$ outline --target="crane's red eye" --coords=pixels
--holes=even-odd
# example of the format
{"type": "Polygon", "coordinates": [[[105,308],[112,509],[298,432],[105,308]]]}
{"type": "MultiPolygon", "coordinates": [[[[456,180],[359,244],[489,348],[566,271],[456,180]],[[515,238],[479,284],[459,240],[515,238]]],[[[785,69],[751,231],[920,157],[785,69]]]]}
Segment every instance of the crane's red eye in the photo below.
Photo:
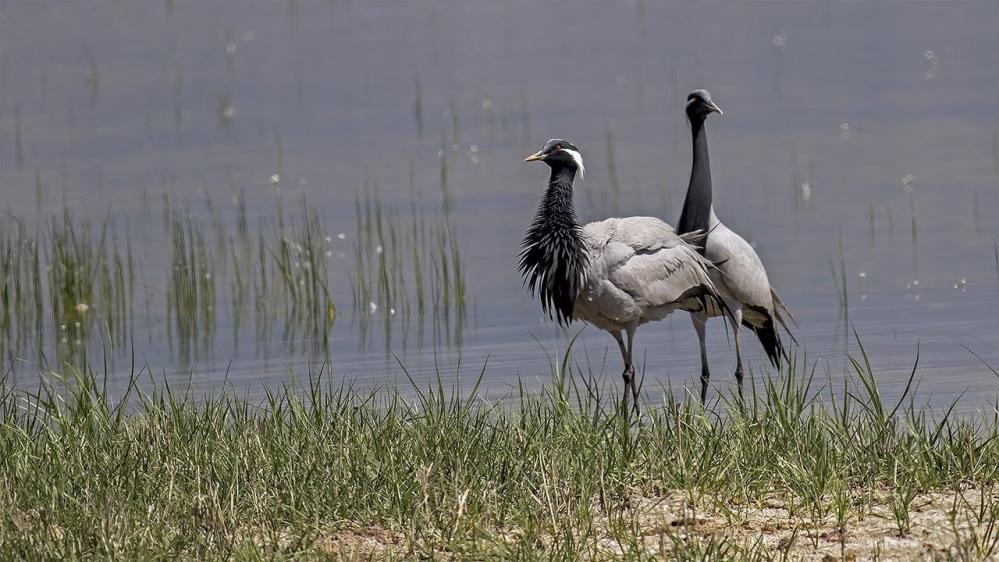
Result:
{"type": "Polygon", "coordinates": [[[562,149],[562,147],[560,144],[556,144],[554,148],[553,147],[553,151],[557,151],[562,149]]]}

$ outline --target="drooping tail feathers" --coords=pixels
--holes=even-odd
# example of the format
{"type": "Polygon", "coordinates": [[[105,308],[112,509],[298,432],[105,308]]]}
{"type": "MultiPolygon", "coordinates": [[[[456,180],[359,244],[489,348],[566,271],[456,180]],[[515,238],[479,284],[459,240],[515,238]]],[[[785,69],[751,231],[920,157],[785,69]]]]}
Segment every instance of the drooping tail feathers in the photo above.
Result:
{"type": "Polygon", "coordinates": [[[743,319],[743,325],[751,329],[757,336],[771,364],[778,370],[782,368],[782,360],[789,360],[788,356],[776,328],[773,318],[767,315],[765,322],[760,326],[756,326],[743,319]]]}
{"type": "Polygon", "coordinates": [[[791,321],[796,327],[797,325],[792,314],[773,288],[770,288],[773,302],[773,314],[764,309],[752,307],[755,312],[764,318],[762,325],[754,325],[744,318],[743,325],[753,330],[757,336],[768,358],[773,366],[779,370],[782,366],[782,361],[789,361],[789,357],[780,336],[777,326],[779,325],[797,346],[798,342],[788,327],[787,320],[791,321]]]}
{"type": "Polygon", "coordinates": [[[797,323],[793,315],[772,286],[771,288],[771,292],[776,319],[783,329],[795,344],[799,345],[797,340],[788,326],[787,321],[788,319],[797,328],[797,323]]]}

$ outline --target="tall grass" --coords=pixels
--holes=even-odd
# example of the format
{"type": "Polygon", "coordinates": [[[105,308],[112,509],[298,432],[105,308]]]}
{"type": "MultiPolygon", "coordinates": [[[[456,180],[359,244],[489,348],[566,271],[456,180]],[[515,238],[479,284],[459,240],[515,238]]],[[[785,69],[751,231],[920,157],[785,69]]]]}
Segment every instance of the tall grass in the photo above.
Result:
{"type": "Polygon", "coordinates": [[[195,353],[207,354],[215,333],[216,258],[210,251],[201,228],[188,214],[175,211],[169,221],[170,257],[166,296],[167,304],[167,317],[171,328],[168,332],[172,343],[176,339],[180,356],[185,363],[190,361],[195,353]]]}
{"type": "Polygon", "coordinates": [[[999,536],[994,520],[999,504],[989,487],[999,474],[999,426],[995,411],[976,420],[919,407],[910,396],[886,404],[865,359],[857,358],[853,376],[832,388],[798,365],[783,377],[762,378],[745,404],[728,397],[705,411],[688,393],[663,388],[661,404],[630,425],[617,412],[616,388],[577,373],[568,354],[552,370],[552,383],[537,394],[520,389],[505,398],[486,400],[477,391],[485,370],[462,387],[442,380],[368,391],[315,371],[302,386],[289,385],[252,404],[228,389],[208,396],[179,393],[165,384],[141,393],[147,373],[134,373],[124,394],[110,395],[105,376],[83,368],[27,391],[0,380],[0,547],[11,556],[31,558],[266,558],[294,555],[361,557],[442,557],[503,559],[608,558],[736,559],[795,558],[822,547],[817,530],[833,525],[844,538],[890,504],[898,534],[906,534],[918,507],[912,499],[929,491],[983,489],[977,497],[954,494],[952,543],[935,545],[938,557],[981,559],[995,554],[999,536]],[[721,514],[736,530],[752,510],[776,503],[785,513],[776,524],[795,527],[779,545],[731,537],[721,529],[699,533],[700,520],[721,514]],[[677,497],[685,515],[671,522],[645,519],[677,497]]]}
{"type": "MultiPolygon", "coordinates": [[[[446,190],[443,195],[441,213],[435,218],[428,218],[421,210],[422,201],[413,201],[407,213],[382,203],[376,191],[370,190],[355,200],[355,219],[356,229],[354,247],[353,297],[355,312],[359,315],[362,337],[367,333],[373,321],[380,319],[384,324],[385,333],[391,337],[393,325],[400,325],[404,343],[411,332],[418,336],[421,345],[426,323],[429,315],[434,344],[460,343],[467,314],[466,278],[456,224],[450,212],[446,190]]],[[[388,336],[385,343],[388,350],[393,342],[388,336]]]]}
{"type": "Polygon", "coordinates": [[[134,285],[130,278],[134,271],[132,248],[129,235],[120,236],[115,221],[109,216],[104,222],[99,231],[95,231],[87,221],[76,221],[65,211],[60,219],[51,219],[45,260],[49,278],[49,303],[52,309],[52,318],[66,322],[90,318],[86,313],[90,308],[101,309],[106,331],[118,342],[123,342],[127,333],[125,329],[131,308],[134,285]]]}
{"type": "Polygon", "coordinates": [[[330,250],[331,238],[318,212],[303,199],[296,214],[286,216],[282,210],[270,224],[270,239],[263,233],[258,240],[259,277],[255,285],[255,300],[258,313],[258,333],[266,331],[266,320],[280,314],[283,319],[284,330],[280,337],[287,340],[301,336],[318,345],[319,350],[328,351],[328,337],[336,317],[336,311],[330,291],[330,250]]]}
{"type": "Polygon", "coordinates": [[[41,297],[43,286],[37,241],[32,237],[23,223],[9,217],[0,216],[0,356],[5,362],[10,360],[14,350],[31,346],[44,331],[44,301],[41,297]]]}
{"type": "Polygon", "coordinates": [[[49,220],[47,230],[33,234],[20,219],[8,215],[0,217],[0,356],[7,362],[26,349],[42,354],[47,333],[54,342],[56,357],[63,360],[79,357],[84,348],[83,344],[94,330],[115,345],[123,344],[127,338],[134,293],[134,262],[130,237],[119,233],[119,224],[108,216],[98,229],[87,221],[74,220],[68,211],[49,220]],[[101,322],[95,325],[95,317],[101,318],[101,322]]]}
{"type": "MultiPolygon", "coordinates": [[[[280,340],[323,355],[329,352],[329,338],[338,313],[333,299],[335,282],[353,282],[356,318],[366,331],[377,317],[386,334],[386,348],[391,349],[393,329],[408,334],[433,330],[435,342],[459,342],[464,323],[466,282],[455,222],[447,211],[431,219],[417,202],[402,214],[382,205],[375,194],[358,200],[354,261],[334,259],[334,242],[323,216],[303,198],[287,208],[279,195],[272,211],[250,218],[242,191],[234,197],[231,215],[206,197],[203,208],[194,210],[163,195],[158,220],[145,220],[136,225],[109,213],[98,225],[79,218],[69,208],[42,221],[45,227],[33,231],[14,215],[0,215],[0,356],[5,362],[34,355],[62,360],[83,358],[89,346],[108,342],[123,352],[132,337],[165,337],[170,350],[184,363],[210,356],[220,326],[229,326],[237,346],[244,328],[250,324],[258,341],[280,340]],[[140,252],[132,246],[135,239],[144,241],[140,252]],[[166,326],[165,333],[155,331],[161,320],[166,326]],[[379,309],[377,316],[370,306],[376,302],[379,309]]],[[[145,197],[145,219],[153,219],[149,197],[145,197]]]]}

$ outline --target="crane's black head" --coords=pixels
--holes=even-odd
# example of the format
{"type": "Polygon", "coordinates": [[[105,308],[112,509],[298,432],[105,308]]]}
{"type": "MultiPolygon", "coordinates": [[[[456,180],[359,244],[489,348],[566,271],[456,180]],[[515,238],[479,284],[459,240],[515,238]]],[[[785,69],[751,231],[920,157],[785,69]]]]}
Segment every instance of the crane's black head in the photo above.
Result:
{"type": "Polygon", "coordinates": [[[697,119],[703,120],[711,113],[716,112],[723,116],[722,110],[712,101],[710,93],[706,90],[700,89],[694,91],[689,94],[687,100],[686,111],[688,118],[692,120],[697,119]]]}
{"type": "Polygon", "coordinates": [[[582,157],[578,148],[568,141],[561,139],[549,139],[542,148],[542,149],[535,153],[526,157],[523,161],[528,162],[542,160],[554,170],[558,170],[564,168],[569,168],[579,172],[581,177],[585,171],[582,157]]]}

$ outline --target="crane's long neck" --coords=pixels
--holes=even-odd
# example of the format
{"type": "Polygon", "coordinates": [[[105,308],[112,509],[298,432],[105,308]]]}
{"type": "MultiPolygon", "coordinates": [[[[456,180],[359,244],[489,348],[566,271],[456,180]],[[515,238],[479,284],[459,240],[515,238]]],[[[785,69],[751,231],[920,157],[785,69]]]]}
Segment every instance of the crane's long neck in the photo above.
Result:
{"type": "Polygon", "coordinates": [[[703,118],[696,117],[691,119],[691,130],[693,149],[693,157],[691,171],[687,193],[677,230],[681,234],[699,230],[707,232],[710,226],[712,211],[712,183],[707,141],[703,118]]]}
{"type": "Polygon", "coordinates": [[[582,286],[585,267],[588,263],[573,205],[573,182],[576,169],[566,166],[557,168],[553,167],[548,186],[532,224],[528,230],[522,245],[519,268],[532,293],[537,293],[545,313],[562,324],[568,324],[572,319],[574,303],[582,286]]]}

